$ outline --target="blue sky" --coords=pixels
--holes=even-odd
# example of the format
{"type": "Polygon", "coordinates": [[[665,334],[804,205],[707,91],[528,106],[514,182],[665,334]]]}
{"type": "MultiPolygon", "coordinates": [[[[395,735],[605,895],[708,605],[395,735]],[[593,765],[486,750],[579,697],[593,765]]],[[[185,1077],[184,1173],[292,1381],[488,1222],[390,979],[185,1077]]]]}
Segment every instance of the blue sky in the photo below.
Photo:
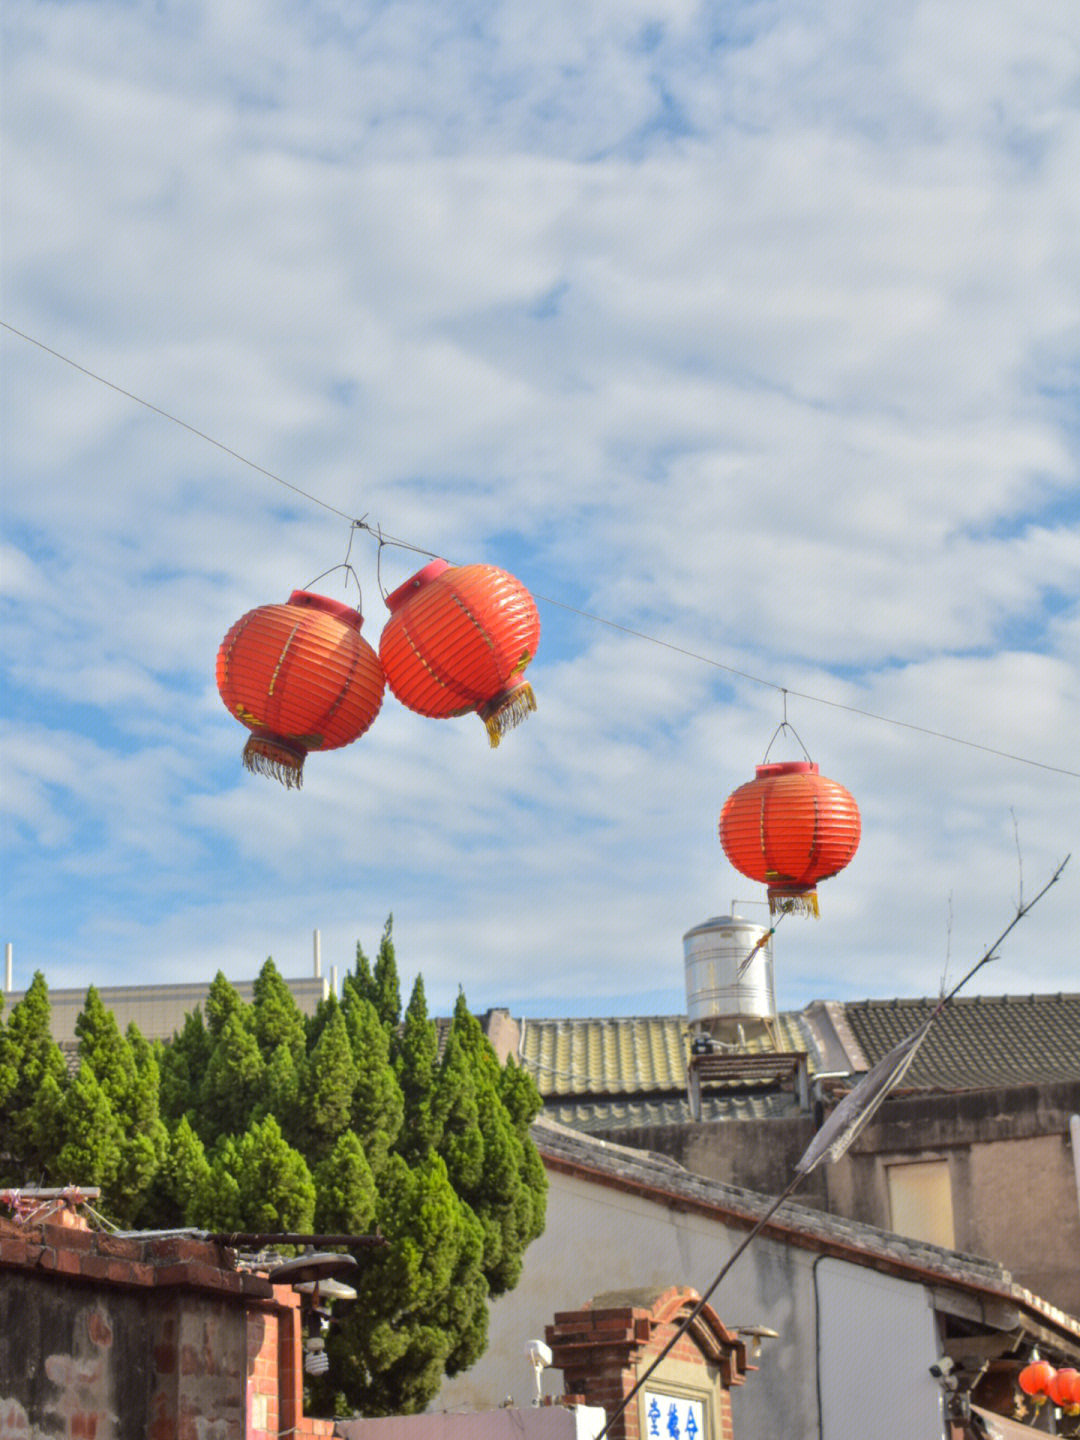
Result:
{"type": "MultiPolygon", "coordinates": [[[[762,892],[730,869],[715,834],[724,796],[751,777],[786,709],[809,753],[861,803],[864,839],[849,870],[822,886],[820,922],[785,921],[774,950],[779,1002],[928,993],[969,965],[1012,915],[1021,867],[1028,896],[1078,842],[1078,778],[1080,725],[1077,369],[1080,340],[1080,24],[1072,4],[988,0],[978,19],[934,5],[699,4],[684,0],[472,5],[10,3],[3,18],[3,320],[318,498],[315,505],[4,329],[4,508],[0,540],[3,935],[14,944],[16,985],[41,968],[53,986],[252,975],[269,953],[286,973],[307,973],[316,926],[326,963],[349,965],[357,939],[371,952],[391,910],[404,975],[421,971],[437,1009],[463,985],[471,1003],[533,1015],[682,1009],[682,933],[735,900],[758,916],[762,892]],[[536,714],[492,753],[478,721],[423,721],[389,698],[370,732],[348,749],[310,758],[299,795],[242,771],[243,733],[216,695],[213,657],[232,620],[345,560],[351,527],[360,516],[426,551],[510,568],[542,599],[536,714]],[[853,713],[866,711],[1039,762],[1031,766],[853,713]]],[[[1073,989],[1079,858],[980,979],[985,992],[1073,989]]],[[[385,619],[370,536],[351,545],[373,644],[385,619]]],[[[381,582],[388,591],[416,569],[416,556],[385,548],[381,582]]],[[[340,570],[317,587],[344,599],[340,570]]]]}

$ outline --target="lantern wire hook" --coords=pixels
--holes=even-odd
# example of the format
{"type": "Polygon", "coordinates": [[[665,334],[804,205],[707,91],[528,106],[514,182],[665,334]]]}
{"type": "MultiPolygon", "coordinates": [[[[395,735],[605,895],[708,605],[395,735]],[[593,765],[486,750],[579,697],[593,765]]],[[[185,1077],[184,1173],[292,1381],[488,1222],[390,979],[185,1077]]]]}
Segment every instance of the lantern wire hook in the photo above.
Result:
{"type": "Polygon", "coordinates": [[[317,576],[303,588],[308,589],[326,576],[340,569],[345,571],[345,578],[344,587],[347,593],[350,575],[356,585],[358,596],[357,610],[362,613],[362,589],[358,575],[351,563],[351,554],[355,532],[359,528],[366,528],[363,517],[360,521],[354,520],[350,526],[348,544],[344,561],[337,565],[330,567],[317,576]]]}
{"type": "Polygon", "coordinates": [[[801,738],[787,719],[787,691],[783,690],[784,702],[784,717],[771,738],[765,752],[763,763],[767,763],[769,754],[773,745],[782,732],[788,731],[801,748],[806,761],[812,763],[811,758],[801,738]]]}

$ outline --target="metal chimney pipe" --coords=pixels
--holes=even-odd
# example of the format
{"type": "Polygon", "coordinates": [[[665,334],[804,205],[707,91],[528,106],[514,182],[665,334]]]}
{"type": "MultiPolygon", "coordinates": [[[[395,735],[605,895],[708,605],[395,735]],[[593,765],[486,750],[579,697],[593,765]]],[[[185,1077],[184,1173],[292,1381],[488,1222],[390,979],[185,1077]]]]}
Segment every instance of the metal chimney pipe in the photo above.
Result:
{"type": "Polygon", "coordinates": [[[321,950],[321,937],[319,929],[316,928],[313,933],[313,944],[314,978],[321,978],[322,973],[321,950]]]}
{"type": "Polygon", "coordinates": [[[336,998],[338,998],[338,965],[332,964],[330,972],[330,993],[336,998]]]}

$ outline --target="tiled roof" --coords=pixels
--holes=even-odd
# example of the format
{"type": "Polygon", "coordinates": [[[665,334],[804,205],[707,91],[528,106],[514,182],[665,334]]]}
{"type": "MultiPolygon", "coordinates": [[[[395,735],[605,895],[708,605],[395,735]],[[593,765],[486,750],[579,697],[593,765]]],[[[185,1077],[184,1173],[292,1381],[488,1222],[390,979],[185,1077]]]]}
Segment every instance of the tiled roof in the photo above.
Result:
{"type": "MultiPolygon", "coordinates": [[[[1014,996],[958,996],[938,1015],[903,1081],[904,1087],[960,1090],[1080,1079],[1080,994],[1014,996]]],[[[848,1002],[842,1007],[846,1022],[871,1066],[927,1018],[938,1002],[933,998],[848,1002]]]]}
{"type": "MultiPolygon", "coordinates": [[[[693,1120],[685,1092],[680,1095],[664,1096],[653,1098],[594,1100],[554,1100],[546,1102],[543,1112],[544,1117],[586,1133],[605,1133],[621,1128],[683,1124],[693,1120]]],[[[745,1089],[719,1094],[705,1092],[702,1097],[702,1119],[707,1122],[723,1120],[772,1118],[796,1113],[796,1099],[790,1091],[745,1089]]]]}
{"type": "MultiPolygon", "coordinates": [[[[651,1094],[686,1092],[687,1019],[683,1015],[644,1017],[571,1018],[522,1021],[521,1056],[546,1101],[594,1097],[645,1097],[651,1094]]],[[[777,1016],[776,1026],[781,1050],[809,1052],[810,1074],[817,1068],[816,1046],[798,1014],[786,1013],[777,1016]]],[[[749,1040],[746,1049],[756,1051],[768,1048],[762,1039],[749,1040]]]]}

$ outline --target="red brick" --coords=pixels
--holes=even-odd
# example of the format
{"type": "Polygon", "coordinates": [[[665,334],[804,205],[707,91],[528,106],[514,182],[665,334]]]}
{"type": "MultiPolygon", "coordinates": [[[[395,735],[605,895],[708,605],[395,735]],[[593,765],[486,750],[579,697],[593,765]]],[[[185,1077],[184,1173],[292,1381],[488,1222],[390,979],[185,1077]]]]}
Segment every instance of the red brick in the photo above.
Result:
{"type": "Polygon", "coordinates": [[[116,1258],[137,1261],[143,1258],[144,1243],[134,1239],[118,1237],[106,1234],[100,1234],[97,1238],[96,1249],[99,1254],[116,1258]]]}
{"type": "Polygon", "coordinates": [[[48,1224],[41,1226],[42,1242],[54,1248],[62,1248],[72,1251],[88,1251],[94,1248],[99,1237],[97,1233],[87,1230],[71,1229],[61,1226],[48,1224]]]}

